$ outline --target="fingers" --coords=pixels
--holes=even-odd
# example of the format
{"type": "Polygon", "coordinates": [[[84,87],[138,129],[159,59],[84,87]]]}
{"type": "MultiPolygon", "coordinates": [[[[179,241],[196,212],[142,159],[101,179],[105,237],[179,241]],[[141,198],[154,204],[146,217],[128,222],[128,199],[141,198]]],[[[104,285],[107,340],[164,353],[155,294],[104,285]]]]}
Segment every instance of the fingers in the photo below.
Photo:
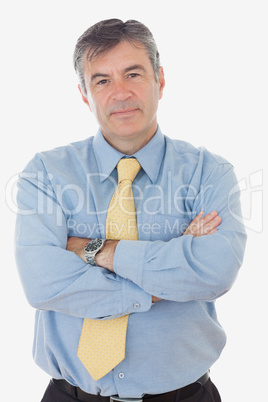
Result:
{"type": "Polygon", "coordinates": [[[213,211],[203,217],[204,212],[202,210],[194,219],[190,224],[184,233],[184,235],[192,235],[196,237],[206,235],[212,234],[216,232],[218,227],[221,222],[221,219],[216,211],[213,211]]]}
{"type": "Polygon", "coordinates": [[[203,218],[200,221],[200,231],[199,235],[216,233],[214,232],[218,229],[217,228],[221,222],[221,218],[218,215],[216,211],[212,211],[212,212],[208,214],[203,218]]]}

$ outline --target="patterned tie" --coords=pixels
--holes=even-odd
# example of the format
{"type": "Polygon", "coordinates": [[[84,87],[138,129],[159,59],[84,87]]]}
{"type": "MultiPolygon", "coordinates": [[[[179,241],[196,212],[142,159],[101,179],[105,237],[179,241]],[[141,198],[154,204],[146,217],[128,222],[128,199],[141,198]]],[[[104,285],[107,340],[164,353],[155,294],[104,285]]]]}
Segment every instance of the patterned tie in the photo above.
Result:
{"type": "MultiPolygon", "coordinates": [[[[126,315],[115,319],[107,320],[102,320],[84,319],[78,350],[78,356],[88,371],[95,381],[101,378],[109,372],[125,358],[125,351],[126,335],[128,320],[128,315],[126,315]]],[[[141,167],[137,159],[131,158],[125,158],[120,160],[117,166],[118,174],[118,185],[114,193],[109,206],[106,222],[106,239],[131,240],[138,240],[138,234],[135,207],[132,189],[132,183],[141,167]]]]}

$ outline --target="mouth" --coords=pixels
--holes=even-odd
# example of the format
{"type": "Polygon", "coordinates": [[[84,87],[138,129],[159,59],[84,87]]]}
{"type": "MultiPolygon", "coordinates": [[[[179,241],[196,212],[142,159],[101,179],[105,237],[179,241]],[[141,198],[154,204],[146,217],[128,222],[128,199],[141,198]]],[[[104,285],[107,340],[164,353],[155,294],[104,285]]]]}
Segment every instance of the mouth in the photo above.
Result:
{"type": "Polygon", "coordinates": [[[139,109],[135,108],[133,109],[127,109],[121,110],[117,110],[111,113],[113,115],[117,117],[125,117],[130,116],[136,113],[139,109]]]}

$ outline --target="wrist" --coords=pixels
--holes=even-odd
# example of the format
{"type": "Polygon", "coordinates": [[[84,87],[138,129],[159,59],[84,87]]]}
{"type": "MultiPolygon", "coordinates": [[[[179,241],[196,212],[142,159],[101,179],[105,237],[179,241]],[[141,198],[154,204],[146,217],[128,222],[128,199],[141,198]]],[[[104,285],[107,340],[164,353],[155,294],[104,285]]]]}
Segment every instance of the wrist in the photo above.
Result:
{"type": "Polygon", "coordinates": [[[116,247],[119,241],[120,240],[106,240],[106,241],[102,248],[98,254],[96,254],[95,259],[97,265],[107,269],[112,272],[114,272],[113,267],[114,256],[116,247]]]}
{"type": "Polygon", "coordinates": [[[105,240],[100,238],[97,238],[90,240],[84,248],[84,254],[83,256],[88,264],[93,265],[93,266],[98,264],[96,262],[95,259],[96,255],[98,254],[104,245],[105,244],[105,240]]]}

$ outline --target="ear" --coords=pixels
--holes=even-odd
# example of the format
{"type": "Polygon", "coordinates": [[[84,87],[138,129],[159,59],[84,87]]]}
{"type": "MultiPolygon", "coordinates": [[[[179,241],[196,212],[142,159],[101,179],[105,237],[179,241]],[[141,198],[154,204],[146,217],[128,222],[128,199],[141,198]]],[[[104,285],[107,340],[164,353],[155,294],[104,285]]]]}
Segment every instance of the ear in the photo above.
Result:
{"type": "Polygon", "coordinates": [[[88,100],[87,96],[85,96],[81,88],[80,84],[79,83],[78,88],[79,89],[83,102],[89,107],[90,111],[92,111],[88,100]]]}
{"type": "Polygon", "coordinates": [[[160,67],[159,70],[159,76],[158,80],[159,88],[159,100],[161,99],[163,95],[163,91],[165,86],[165,80],[163,67],[160,67]]]}

